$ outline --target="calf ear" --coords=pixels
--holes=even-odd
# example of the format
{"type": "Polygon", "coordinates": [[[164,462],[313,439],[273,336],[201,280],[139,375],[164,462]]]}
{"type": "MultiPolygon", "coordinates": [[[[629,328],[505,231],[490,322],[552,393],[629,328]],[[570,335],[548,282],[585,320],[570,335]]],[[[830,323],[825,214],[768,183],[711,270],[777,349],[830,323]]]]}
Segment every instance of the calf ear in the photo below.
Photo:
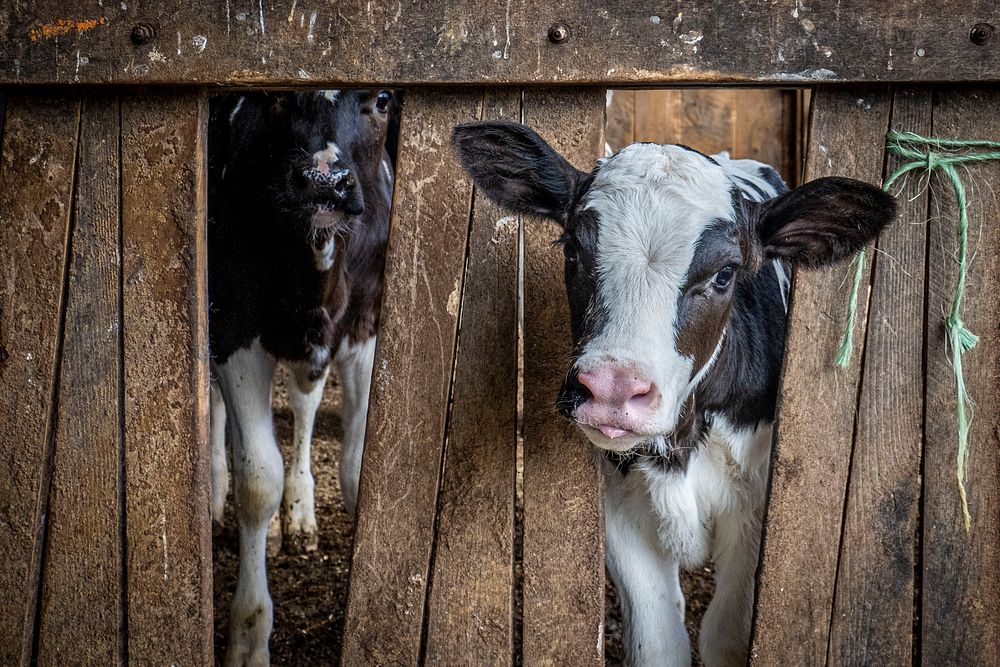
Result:
{"type": "Polygon", "coordinates": [[[499,121],[470,122],[456,126],[452,135],[452,141],[462,165],[478,188],[499,205],[517,213],[538,215],[550,218],[564,225],[578,185],[587,175],[576,169],[531,129],[516,123],[499,121]]]}
{"type": "Polygon", "coordinates": [[[838,177],[828,177],[814,180],[762,204],[758,220],[758,233],[763,242],[765,253],[769,258],[782,258],[807,268],[819,267],[850,257],[878,235],[881,230],[896,217],[896,203],[893,197],[879,188],[856,180],[838,177]]]}

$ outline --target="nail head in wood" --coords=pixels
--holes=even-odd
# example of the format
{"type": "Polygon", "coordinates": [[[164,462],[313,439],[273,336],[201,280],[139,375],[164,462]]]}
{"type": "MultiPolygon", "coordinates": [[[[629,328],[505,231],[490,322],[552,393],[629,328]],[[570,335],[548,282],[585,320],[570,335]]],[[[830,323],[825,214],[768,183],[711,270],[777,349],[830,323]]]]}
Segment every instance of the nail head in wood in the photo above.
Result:
{"type": "Polygon", "coordinates": [[[992,24],[981,22],[983,23],[978,23],[970,30],[970,40],[975,44],[979,46],[985,46],[992,38],[994,30],[992,24]]]}
{"type": "Polygon", "coordinates": [[[130,36],[132,42],[136,45],[145,45],[155,38],[156,34],[156,29],[150,24],[146,23],[142,23],[134,26],[131,31],[130,36]]]}
{"type": "Polygon", "coordinates": [[[548,38],[551,43],[556,44],[561,44],[568,40],[569,36],[569,28],[565,23],[557,22],[550,27],[548,33],[548,38]]]}

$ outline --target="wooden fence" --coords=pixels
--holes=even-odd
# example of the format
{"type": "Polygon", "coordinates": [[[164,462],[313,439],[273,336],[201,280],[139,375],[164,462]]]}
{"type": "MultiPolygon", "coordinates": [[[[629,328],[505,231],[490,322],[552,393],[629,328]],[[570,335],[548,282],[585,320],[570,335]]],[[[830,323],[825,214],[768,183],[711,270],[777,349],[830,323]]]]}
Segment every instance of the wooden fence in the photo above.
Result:
{"type": "MultiPolygon", "coordinates": [[[[378,344],[344,642],[344,664],[511,663],[518,289],[524,300],[523,663],[595,665],[603,662],[603,535],[600,479],[592,450],[550,408],[569,343],[559,258],[550,224],[509,218],[475,195],[447,144],[453,124],[475,118],[522,118],[583,169],[603,152],[606,85],[730,81],[790,85],[837,78],[842,85],[817,87],[810,124],[806,178],[837,173],[876,182],[884,175],[883,137],[890,126],[953,137],[996,137],[1000,53],[980,26],[998,23],[996,5],[982,1],[953,5],[922,0],[905,5],[861,3],[807,8],[794,1],[731,6],[683,2],[661,16],[636,7],[484,2],[408,7],[369,3],[182,6],[163,2],[120,4],[66,17],[59,2],[0,7],[0,84],[6,85],[0,178],[0,457],[9,472],[0,483],[0,663],[207,664],[212,661],[206,414],[205,181],[206,96],[208,83],[275,85],[383,82],[407,86],[387,261],[383,325],[378,344]],[[980,88],[928,84],[947,79],[985,82],[980,88]],[[517,285],[518,237],[523,238],[524,280],[517,285]],[[863,81],[916,82],[912,87],[863,85],[863,81]],[[106,83],[156,85],[151,89],[99,87],[106,83]]],[[[864,294],[852,368],[831,366],[843,316],[845,268],[796,276],[759,585],[752,660],[755,664],[1000,664],[1000,391],[1000,296],[992,287],[1000,270],[996,165],[979,165],[971,221],[975,246],[964,319],[982,340],[966,361],[966,381],[977,402],[968,482],[974,527],[963,530],[954,482],[954,396],[939,317],[952,289],[954,204],[945,191],[906,183],[903,217],[880,241],[864,294]]],[[[735,113],[755,114],[746,98],[734,92],[735,113]]]]}

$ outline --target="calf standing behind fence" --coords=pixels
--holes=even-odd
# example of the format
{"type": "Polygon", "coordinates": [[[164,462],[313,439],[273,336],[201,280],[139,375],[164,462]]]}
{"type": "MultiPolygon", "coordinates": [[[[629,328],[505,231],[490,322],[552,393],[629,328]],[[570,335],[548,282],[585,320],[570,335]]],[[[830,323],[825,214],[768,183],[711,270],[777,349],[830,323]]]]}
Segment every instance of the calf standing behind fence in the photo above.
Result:
{"type": "Polygon", "coordinates": [[[390,92],[326,91],[322,92],[231,96],[215,107],[210,126],[210,189],[209,202],[210,344],[217,384],[213,389],[213,515],[220,520],[227,488],[224,430],[228,423],[232,441],[236,513],[240,535],[240,577],[231,608],[226,664],[266,664],[273,616],[265,570],[268,526],[282,498],[282,462],[273,428],[270,391],[278,362],[291,370],[290,401],[295,419],[295,448],[284,484],[282,527],[286,535],[310,550],[318,545],[309,456],[312,427],[334,351],[343,392],[344,448],[340,466],[341,486],[348,512],[354,514],[380,299],[393,174],[385,143],[394,102],[390,92]]]}
{"type": "Polygon", "coordinates": [[[678,567],[694,567],[713,557],[718,588],[703,622],[699,649],[707,664],[745,664],[749,645],[754,584],[784,334],[788,263],[811,269],[847,258],[871,240],[895,215],[895,201],[878,188],[846,178],[821,178],[788,192],[773,168],[751,161],[707,156],[686,147],[638,143],[599,163],[590,175],[574,168],[529,128],[505,121],[459,125],[453,137],[463,165],[486,195],[515,212],[548,217],[561,225],[573,341],[572,365],[556,404],[607,455],[606,502],[608,567],[619,588],[626,625],[626,647],[633,664],[689,664],[690,656],[678,567]]]}

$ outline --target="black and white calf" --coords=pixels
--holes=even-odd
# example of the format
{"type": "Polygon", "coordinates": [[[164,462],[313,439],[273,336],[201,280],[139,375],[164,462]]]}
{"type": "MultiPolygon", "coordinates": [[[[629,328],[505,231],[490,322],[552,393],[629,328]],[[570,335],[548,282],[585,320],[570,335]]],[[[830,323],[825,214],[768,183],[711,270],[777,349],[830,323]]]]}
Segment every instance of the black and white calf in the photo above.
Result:
{"type": "Polygon", "coordinates": [[[228,487],[224,432],[228,425],[232,444],[235,508],[240,534],[240,576],[231,606],[226,665],[266,665],[273,612],[266,576],[267,527],[281,500],[284,535],[315,549],[317,538],[309,455],[314,416],[321,399],[331,359],[337,364],[343,397],[344,446],[340,462],[340,484],[348,513],[354,513],[363,444],[394,171],[385,144],[395,100],[389,92],[325,91],[304,93],[230,95],[213,105],[209,138],[209,238],[210,342],[215,380],[212,390],[213,516],[220,521],[228,487]],[[292,372],[289,396],[294,418],[294,451],[283,485],[283,464],[274,433],[271,407],[272,381],[279,362],[292,372]]]}
{"type": "Polygon", "coordinates": [[[871,239],[895,216],[895,202],[878,188],[845,178],[823,178],[789,191],[773,169],[758,162],[705,155],[681,145],[634,144],[598,164],[592,173],[579,172],[527,127],[491,121],[459,126],[452,137],[466,171],[487,195],[512,211],[549,217],[561,225],[574,348],[571,367],[558,398],[558,408],[606,453],[607,563],[622,600],[629,663],[637,665],[683,665],[691,663],[678,570],[714,559],[717,589],[702,623],[699,652],[708,665],[742,665],[746,662],[779,373],[783,355],[789,266],[816,267],[847,258],[871,239]]]}

